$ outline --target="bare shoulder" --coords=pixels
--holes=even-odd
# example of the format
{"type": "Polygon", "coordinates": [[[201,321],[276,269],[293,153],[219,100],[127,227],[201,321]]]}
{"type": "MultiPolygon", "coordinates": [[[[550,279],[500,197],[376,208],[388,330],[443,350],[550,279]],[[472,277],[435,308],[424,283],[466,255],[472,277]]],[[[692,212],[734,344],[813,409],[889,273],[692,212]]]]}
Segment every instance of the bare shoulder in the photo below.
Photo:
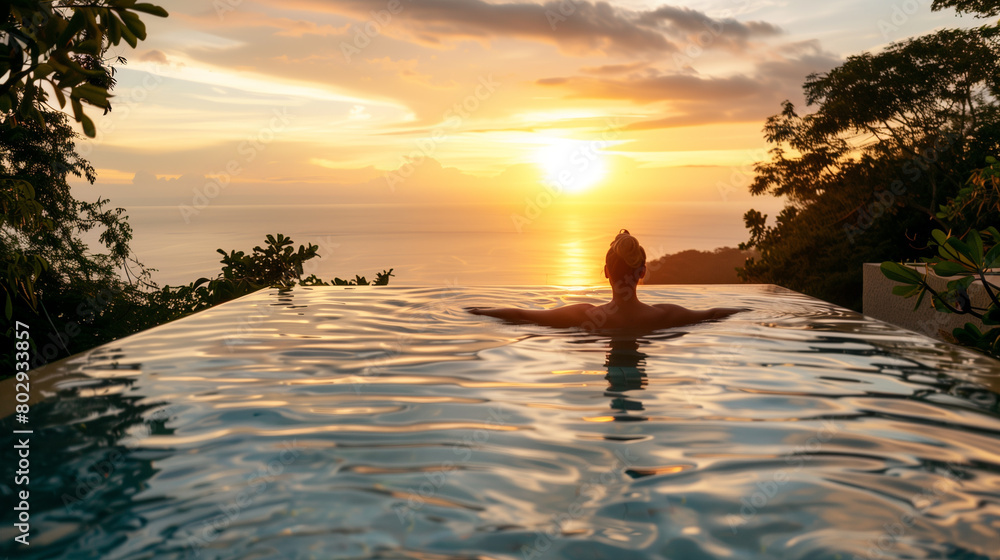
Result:
{"type": "Polygon", "coordinates": [[[667,312],[678,312],[691,311],[679,305],[666,303],[659,303],[657,304],[653,304],[650,306],[667,312]]]}

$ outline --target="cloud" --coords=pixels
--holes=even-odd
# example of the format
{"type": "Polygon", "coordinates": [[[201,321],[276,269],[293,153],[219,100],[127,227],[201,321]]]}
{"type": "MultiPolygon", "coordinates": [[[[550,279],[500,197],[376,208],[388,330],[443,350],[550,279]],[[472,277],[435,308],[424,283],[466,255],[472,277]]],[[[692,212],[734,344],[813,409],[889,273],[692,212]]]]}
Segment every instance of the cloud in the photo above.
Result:
{"type": "Polygon", "coordinates": [[[572,92],[566,97],[584,99],[612,99],[627,100],[639,103],[648,103],[660,101],[701,100],[713,103],[724,100],[730,101],[760,93],[765,85],[749,77],[741,75],[721,78],[674,74],[651,77],[599,78],[584,76],[565,78],[560,77],[537,80],[538,85],[561,86],[568,88],[572,92]]]}
{"type": "Polygon", "coordinates": [[[153,50],[147,51],[141,55],[140,54],[139,60],[145,62],[149,62],[166,65],[170,63],[166,55],[161,50],[153,50]]]}
{"type": "Polygon", "coordinates": [[[582,73],[596,75],[608,75],[621,74],[640,70],[649,66],[647,62],[635,62],[633,63],[606,65],[585,67],[580,69],[582,73]]]}
{"type": "Polygon", "coordinates": [[[536,81],[537,85],[566,90],[566,99],[581,99],[622,100],[644,105],[660,103],[664,106],[665,117],[632,123],[627,129],[642,130],[723,122],[743,122],[762,120],[776,111],[780,102],[801,95],[801,85],[809,74],[828,71],[841,62],[839,57],[822,51],[817,42],[803,42],[780,48],[773,54],[773,59],[758,62],[751,72],[721,77],[681,74],[632,73],[625,76],[615,75],[611,72],[590,72],[586,75],[544,78],[536,81]]]}
{"type": "Polygon", "coordinates": [[[593,53],[616,54],[670,53],[678,50],[677,39],[708,31],[717,39],[712,41],[717,47],[730,48],[745,45],[750,38],[772,36],[781,32],[777,27],[764,22],[742,23],[732,19],[716,19],[696,10],[668,6],[646,11],[617,7],[607,2],[568,1],[491,3],[483,0],[421,0],[417,2],[388,3],[382,11],[372,9],[372,3],[364,0],[287,0],[290,7],[318,12],[350,15],[385,33],[395,36],[409,34],[415,41],[439,46],[447,39],[489,40],[510,37],[533,40],[555,45],[564,53],[580,55],[593,53]],[[387,9],[395,5],[398,13],[392,14],[387,9]]]}
{"type": "Polygon", "coordinates": [[[337,26],[299,19],[294,19],[282,17],[272,17],[259,12],[243,10],[227,13],[225,18],[220,18],[213,12],[207,11],[197,16],[180,13],[175,16],[183,20],[200,25],[208,29],[217,30],[221,26],[232,28],[269,28],[277,30],[275,36],[300,38],[308,35],[325,36],[344,34],[349,29],[349,25],[337,26]]]}
{"type": "Polygon", "coordinates": [[[664,29],[665,33],[681,35],[689,42],[704,48],[713,47],[734,50],[745,48],[751,39],[772,37],[782,34],[782,30],[777,26],[766,22],[752,21],[743,23],[731,18],[721,19],[712,18],[701,12],[689,8],[670,6],[664,6],[643,14],[639,20],[644,24],[664,29]]]}

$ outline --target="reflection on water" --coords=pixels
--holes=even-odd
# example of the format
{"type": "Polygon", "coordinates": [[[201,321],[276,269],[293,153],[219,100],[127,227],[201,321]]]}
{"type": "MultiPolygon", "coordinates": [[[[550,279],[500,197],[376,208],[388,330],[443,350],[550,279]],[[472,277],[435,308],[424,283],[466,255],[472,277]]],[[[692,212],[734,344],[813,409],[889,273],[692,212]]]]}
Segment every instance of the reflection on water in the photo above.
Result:
{"type": "MultiPolygon", "coordinates": [[[[1000,412],[997,363],[803,296],[766,287],[642,288],[643,300],[701,307],[736,304],[754,309],[729,319],[633,337],[509,325],[463,313],[463,306],[523,303],[538,307],[606,299],[607,290],[374,288],[300,289],[287,294],[261,293],[32,372],[31,547],[10,548],[15,531],[9,507],[0,528],[5,553],[20,558],[680,558],[996,558],[1000,531],[1000,412]]],[[[12,449],[13,409],[1,402],[0,445],[12,449]]],[[[6,460],[0,468],[0,492],[9,504],[16,465],[6,460]]]]}
{"type": "Polygon", "coordinates": [[[640,346],[638,339],[634,338],[613,338],[607,342],[609,348],[605,362],[607,373],[606,378],[609,384],[606,395],[612,397],[611,408],[617,412],[613,417],[616,421],[626,421],[645,420],[646,418],[638,414],[630,415],[629,411],[644,411],[641,399],[638,395],[628,398],[636,392],[643,390],[647,384],[648,379],[645,373],[645,361],[648,356],[639,350],[640,346]]]}

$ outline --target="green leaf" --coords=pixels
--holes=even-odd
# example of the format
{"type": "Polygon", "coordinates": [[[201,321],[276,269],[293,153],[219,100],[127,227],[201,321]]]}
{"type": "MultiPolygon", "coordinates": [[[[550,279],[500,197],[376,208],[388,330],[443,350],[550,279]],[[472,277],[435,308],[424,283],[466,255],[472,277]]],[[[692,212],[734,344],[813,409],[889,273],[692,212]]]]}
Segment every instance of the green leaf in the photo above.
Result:
{"type": "Polygon", "coordinates": [[[108,40],[111,45],[117,45],[120,43],[122,36],[122,32],[121,28],[122,24],[112,12],[107,19],[107,36],[108,40]]]}
{"type": "Polygon", "coordinates": [[[1000,257],[1000,243],[998,243],[990,250],[984,258],[983,263],[983,268],[986,269],[994,268],[997,262],[1000,257]]]}
{"type": "Polygon", "coordinates": [[[977,279],[971,274],[959,279],[951,281],[947,283],[947,288],[949,291],[962,290],[967,290],[972,283],[977,279]]]}
{"type": "Polygon", "coordinates": [[[86,83],[73,88],[71,96],[84,99],[94,106],[106,108],[110,105],[108,99],[109,95],[107,90],[96,86],[92,84],[86,83]]]}
{"type": "Polygon", "coordinates": [[[82,116],[84,116],[84,112],[79,98],[75,97],[71,97],[71,104],[73,109],[74,117],[77,121],[80,121],[82,116]]]}
{"type": "Polygon", "coordinates": [[[982,239],[979,233],[976,229],[972,229],[968,234],[967,239],[970,252],[970,257],[973,263],[977,265],[983,260],[984,249],[982,239]]]}
{"type": "Polygon", "coordinates": [[[887,261],[880,264],[880,269],[884,276],[892,280],[906,284],[917,284],[922,282],[923,278],[921,274],[910,268],[891,261],[887,261]]]}
{"type": "Polygon", "coordinates": [[[973,250],[970,246],[960,239],[956,237],[950,237],[947,241],[948,246],[955,250],[961,257],[968,260],[971,264],[978,261],[974,257],[973,250]]]}
{"type": "Polygon", "coordinates": [[[83,30],[87,23],[87,19],[86,15],[83,11],[77,10],[69,20],[65,28],[59,36],[57,40],[57,46],[61,47],[67,45],[79,32],[83,30]]]}
{"type": "Polygon", "coordinates": [[[120,26],[121,38],[125,40],[130,46],[134,48],[137,46],[138,40],[133,32],[129,28],[123,19],[122,25],[120,26]]]}
{"type": "Polygon", "coordinates": [[[994,306],[990,307],[984,315],[982,321],[984,325],[1000,325],[1000,308],[994,306]]]}
{"type": "Polygon", "coordinates": [[[147,3],[137,3],[132,8],[133,10],[159,17],[168,17],[168,12],[162,7],[147,3]]]}
{"type": "Polygon", "coordinates": [[[34,79],[40,79],[44,78],[56,70],[54,67],[47,63],[42,63],[37,66],[34,73],[34,79]]]}
{"type": "Polygon", "coordinates": [[[88,137],[93,138],[96,136],[96,129],[94,123],[86,114],[82,114],[79,116],[79,120],[83,128],[84,132],[88,137]]]}
{"type": "Polygon", "coordinates": [[[135,37],[141,40],[146,40],[146,30],[145,25],[137,15],[131,12],[122,10],[124,11],[119,11],[122,21],[135,37]]]}
{"type": "Polygon", "coordinates": [[[948,277],[970,272],[966,266],[960,263],[953,261],[943,261],[931,266],[937,276],[948,277]]]}
{"type": "Polygon", "coordinates": [[[66,103],[66,98],[64,93],[61,88],[54,88],[54,92],[59,103],[60,108],[65,107],[66,103]]]}
{"type": "Polygon", "coordinates": [[[951,309],[948,308],[938,296],[932,296],[931,305],[936,311],[944,313],[952,313],[951,309]]]}
{"type": "Polygon", "coordinates": [[[905,298],[909,298],[919,292],[921,288],[919,286],[909,285],[901,285],[892,287],[892,293],[895,295],[900,296],[905,298]]]}

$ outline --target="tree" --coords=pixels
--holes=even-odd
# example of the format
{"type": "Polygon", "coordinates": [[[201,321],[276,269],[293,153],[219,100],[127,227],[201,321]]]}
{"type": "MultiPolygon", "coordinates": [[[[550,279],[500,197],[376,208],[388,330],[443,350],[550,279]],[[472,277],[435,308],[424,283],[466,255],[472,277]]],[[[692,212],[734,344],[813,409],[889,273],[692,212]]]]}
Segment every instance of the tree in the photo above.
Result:
{"type": "Polygon", "coordinates": [[[295,248],[292,239],[280,234],[266,235],[264,247],[257,246],[248,254],[243,251],[216,249],[222,256],[222,270],[215,279],[201,278],[185,286],[163,288],[150,294],[150,304],[146,310],[148,327],[192,314],[265,288],[289,289],[299,284],[309,286],[350,285],[387,285],[392,274],[392,268],[377,274],[371,283],[364,277],[356,276],[354,280],[344,280],[337,278],[328,283],[323,281],[314,274],[302,279],[305,262],[318,257],[318,246],[311,244],[295,248]]]}
{"type": "Polygon", "coordinates": [[[103,58],[108,49],[124,41],[134,48],[146,37],[145,25],[137,14],[143,13],[166,18],[168,13],[161,7],[132,0],[96,0],[84,4],[69,0],[9,0],[0,10],[1,31],[4,41],[0,46],[0,75],[5,77],[0,84],[0,110],[5,116],[19,121],[32,120],[44,125],[45,117],[44,107],[49,97],[42,85],[48,84],[62,109],[69,100],[75,118],[89,137],[95,136],[94,124],[84,111],[83,105],[88,104],[106,111],[111,109],[110,100],[114,71],[103,58]]]}
{"type": "Polygon", "coordinates": [[[108,209],[106,199],[86,202],[73,198],[67,178],[73,176],[95,181],[94,169],[76,153],[74,143],[75,134],[64,113],[50,112],[44,115],[45,125],[29,120],[16,125],[9,120],[0,124],[0,173],[5,185],[11,185],[26,195],[16,197],[14,206],[5,198],[4,216],[0,222],[0,258],[6,266],[2,284],[5,294],[5,319],[29,324],[34,335],[43,337],[42,351],[50,347],[48,360],[58,354],[72,353],[131,331],[136,317],[126,311],[143,303],[142,280],[148,280],[149,272],[133,260],[129,246],[132,234],[123,209],[108,209]],[[83,237],[93,232],[103,252],[94,252],[83,237]],[[132,282],[119,279],[119,270],[125,270],[132,282]]]}
{"type": "Polygon", "coordinates": [[[988,27],[968,30],[948,29],[892,45],[879,54],[865,53],[847,58],[846,63],[826,74],[809,76],[804,86],[807,104],[818,109],[801,117],[787,100],[781,112],[767,120],[764,130],[772,160],[758,163],[751,193],[784,196],[788,203],[772,225],[763,214],[750,209],[744,217],[751,238],[740,247],[759,249],[760,257],[748,260],[740,275],[746,281],[775,283],[860,310],[862,263],[913,257],[925,246],[933,228],[944,226],[936,211],[939,205],[962,187],[963,177],[955,171],[971,168],[996,151],[1000,140],[1000,107],[997,102],[1000,85],[998,29],[988,27]]]}
{"type": "Polygon", "coordinates": [[[102,58],[107,49],[124,41],[133,46],[147,35],[137,12],[166,17],[164,9],[132,0],[99,0],[85,5],[67,1],[13,0],[0,8],[2,36],[0,47],[0,136],[0,204],[4,211],[0,234],[5,239],[3,291],[4,318],[11,319],[15,299],[24,302],[34,311],[39,300],[35,285],[44,271],[52,268],[53,241],[57,239],[71,247],[77,259],[56,264],[78,267],[88,274],[87,268],[102,268],[107,262],[87,262],[83,248],[72,232],[85,232],[100,223],[106,227],[101,239],[111,250],[110,256],[124,263],[128,255],[127,242],[131,235],[128,226],[103,208],[107,201],[84,204],[72,197],[64,176],[69,173],[94,181],[93,170],[75,154],[72,143],[75,135],[61,114],[48,108],[47,84],[63,108],[69,99],[75,118],[90,137],[95,134],[93,123],[83,110],[84,103],[110,111],[110,90],[114,85],[114,69],[102,58]]]}
{"type": "MultiPolygon", "coordinates": [[[[62,108],[69,102],[86,135],[94,136],[94,125],[84,111],[84,104],[110,111],[110,90],[115,84],[113,67],[103,57],[109,47],[124,41],[134,47],[146,34],[138,13],[167,16],[162,8],[129,0],[94,0],[85,4],[72,1],[14,0],[0,7],[0,161],[0,256],[2,260],[3,328],[8,348],[13,348],[13,326],[18,322],[29,326],[33,348],[29,365],[35,367],[58,356],[69,355],[269,286],[287,288],[298,282],[325,286],[316,276],[301,280],[303,261],[318,257],[316,245],[292,250],[290,238],[268,235],[266,248],[255,247],[251,254],[218,250],[224,255],[222,275],[215,279],[201,279],[187,286],[161,289],[151,281],[150,271],[136,261],[129,247],[132,232],[123,209],[108,209],[108,200],[80,201],[73,196],[67,179],[72,176],[95,182],[95,169],[74,150],[76,135],[66,115],[49,107],[47,89],[53,92],[62,108]],[[97,245],[93,249],[84,236],[96,237],[97,245]]],[[[0,354],[1,377],[12,373],[13,353],[0,354]]],[[[375,284],[387,284],[392,270],[378,274],[375,284]]],[[[337,284],[368,284],[361,276],[352,281],[334,280],[337,284]]]]}
{"type": "Polygon", "coordinates": [[[1000,15],[1000,3],[996,0],[934,0],[931,7],[934,12],[949,7],[955,8],[958,13],[968,13],[977,15],[979,17],[991,17],[1000,15]]]}

